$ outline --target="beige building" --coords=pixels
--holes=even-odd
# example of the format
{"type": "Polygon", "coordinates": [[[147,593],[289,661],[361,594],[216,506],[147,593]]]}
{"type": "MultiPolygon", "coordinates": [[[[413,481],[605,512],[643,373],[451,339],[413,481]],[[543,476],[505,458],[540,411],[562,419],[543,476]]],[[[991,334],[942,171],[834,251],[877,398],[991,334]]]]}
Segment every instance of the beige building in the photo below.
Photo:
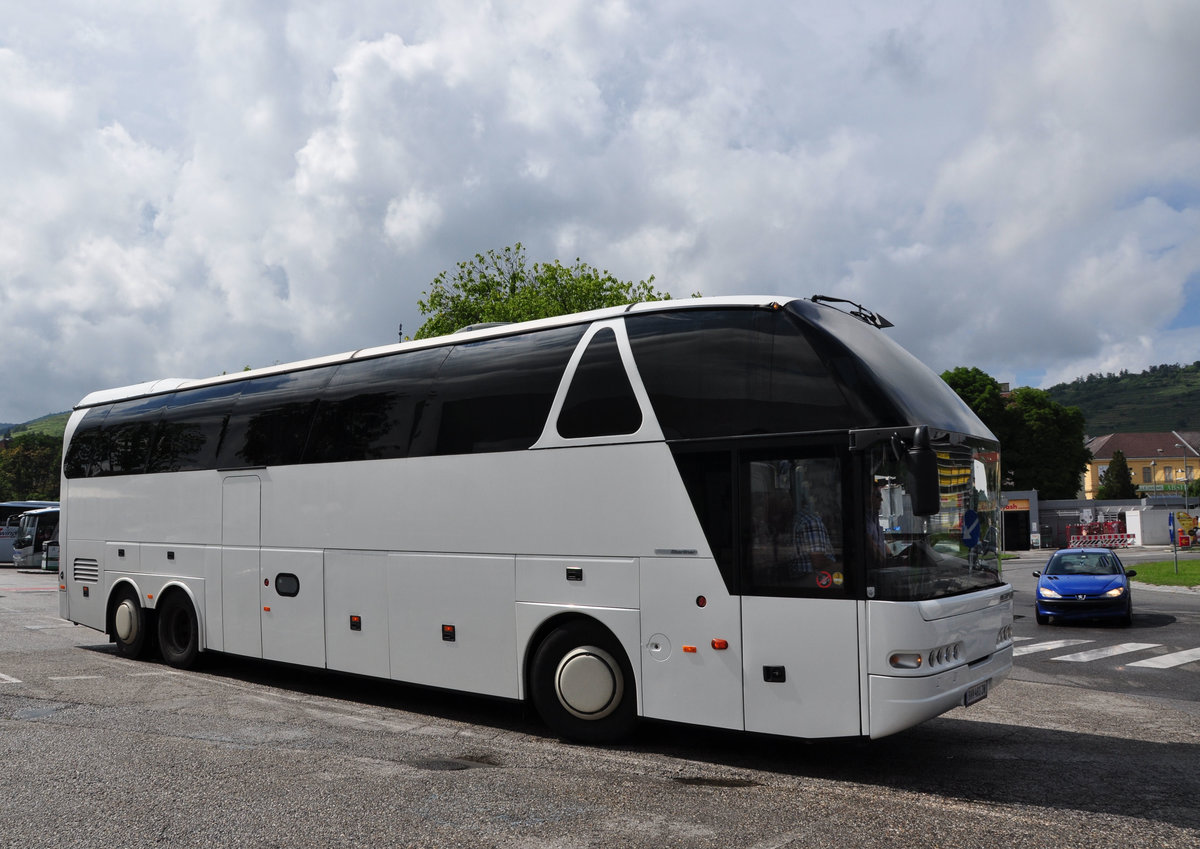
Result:
{"type": "Polygon", "coordinates": [[[1132,476],[1133,483],[1139,493],[1146,496],[1180,494],[1189,482],[1200,478],[1200,432],[1174,431],[1163,433],[1116,433],[1089,439],[1086,444],[1093,456],[1084,475],[1082,491],[1084,498],[1094,499],[1100,485],[1100,475],[1106,471],[1116,450],[1123,453],[1132,476]]]}

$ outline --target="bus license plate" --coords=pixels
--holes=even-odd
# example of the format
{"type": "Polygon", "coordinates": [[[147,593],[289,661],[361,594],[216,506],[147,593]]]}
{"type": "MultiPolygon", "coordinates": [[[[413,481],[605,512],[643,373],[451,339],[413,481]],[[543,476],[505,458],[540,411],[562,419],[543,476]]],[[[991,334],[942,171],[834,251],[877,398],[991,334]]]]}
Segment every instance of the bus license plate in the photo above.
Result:
{"type": "Polygon", "coordinates": [[[971,687],[966,692],[964,698],[964,706],[970,706],[986,698],[988,693],[989,680],[982,682],[971,687]]]}

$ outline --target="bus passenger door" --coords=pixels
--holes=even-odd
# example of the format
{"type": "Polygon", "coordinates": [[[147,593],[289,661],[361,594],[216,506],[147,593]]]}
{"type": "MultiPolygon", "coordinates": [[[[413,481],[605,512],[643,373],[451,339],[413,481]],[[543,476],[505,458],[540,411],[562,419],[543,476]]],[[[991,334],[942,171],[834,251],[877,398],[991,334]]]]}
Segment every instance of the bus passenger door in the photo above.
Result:
{"type": "Polygon", "coordinates": [[[848,502],[843,495],[848,458],[832,448],[806,447],[743,452],[740,461],[742,623],[746,730],[799,737],[860,736],[859,603],[851,594],[845,558],[848,502]]]}
{"type": "Polygon", "coordinates": [[[223,652],[254,657],[262,657],[262,634],[260,620],[260,478],[254,474],[225,477],[222,488],[222,554],[221,558],[222,580],[221,585],[223,652]]]}

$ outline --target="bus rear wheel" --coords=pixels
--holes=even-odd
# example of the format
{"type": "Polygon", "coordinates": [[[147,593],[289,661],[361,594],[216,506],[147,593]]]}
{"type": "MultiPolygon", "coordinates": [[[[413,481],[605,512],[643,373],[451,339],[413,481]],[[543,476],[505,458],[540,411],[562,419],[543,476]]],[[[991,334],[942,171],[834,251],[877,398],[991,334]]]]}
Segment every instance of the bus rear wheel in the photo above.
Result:
{"type": "Polygon", "coordinates": [[[598,624],[590,621],[574,621],[558,627],[539,646],[532,659],[531,694],[534,706],[548,727],[563,738],[585,743],[605,743],[617,741],[629,733],[636,722],[636,694],[631,668],[622,648],[607,630],[598,624]]]}
{"type": "Polygon", "coordinates": [[[160,651],[165,662],[173,667],[185,669],[194,666],[199,654],[199,642],[198,621],[193,605],[185,593],[175,590],[161,600],[158,606],[158,638],[160,651]]]}
{"type": "Polygon", "coordinates": [[[139,602],[137,594],[128,586],[123,586],[117,593],[112,611],[110,632],[119,654],[130,659],[138,659],[147,654],[153,643],[153,636],[150,632],[150,616],[139,602]]]}

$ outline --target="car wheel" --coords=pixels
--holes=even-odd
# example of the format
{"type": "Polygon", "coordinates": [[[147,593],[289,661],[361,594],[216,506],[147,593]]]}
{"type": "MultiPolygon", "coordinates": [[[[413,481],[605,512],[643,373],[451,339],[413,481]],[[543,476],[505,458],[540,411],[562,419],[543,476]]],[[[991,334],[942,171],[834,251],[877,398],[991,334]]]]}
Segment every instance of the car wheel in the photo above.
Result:
{"type": "Polygon", "coordinates": [[[1125,627],[1128,627],[1132,625],[1132,605],[1130,604],[1120,620],[1120,624],[1125,627]]]}
{"type": "Polygon", "coordinates": [[[130,659],[138,659],[146,654],[153,643],[153,637],[150,631],[150,617],[146,609],[141,606],[137,594],[127,584],[117,590],[111,614],[110,634],[114,641],[119,654],[130,659]]]}
{"type": "Polygon", "coordinates": [[[1039,612],[1034,615],[1035,616],[1037,624],[1042,625],[1047,625],[1050,621],[1050,617],[1039,612]]]}
{"type": "Polygon", "coordinates": [[[176,590],[165,597],[160,603],[158,609],[158,635],[160,651],[165,662],[176,668],[189,668],[194,665],[199,654],[198,620],[192,604],[184,592],[176,590]]]}
{"type": "Polygon", "coordinates": [[[605,743],[619,740],[630,732],[636,722],[636,696],[631,667],[620,645],[605,628],[594,622],[581,620],[568,623],[552,631],[535,652],[532,664],[531,695],[534,706],[548,727],[563,738],[586,743],[605,743]]]}

